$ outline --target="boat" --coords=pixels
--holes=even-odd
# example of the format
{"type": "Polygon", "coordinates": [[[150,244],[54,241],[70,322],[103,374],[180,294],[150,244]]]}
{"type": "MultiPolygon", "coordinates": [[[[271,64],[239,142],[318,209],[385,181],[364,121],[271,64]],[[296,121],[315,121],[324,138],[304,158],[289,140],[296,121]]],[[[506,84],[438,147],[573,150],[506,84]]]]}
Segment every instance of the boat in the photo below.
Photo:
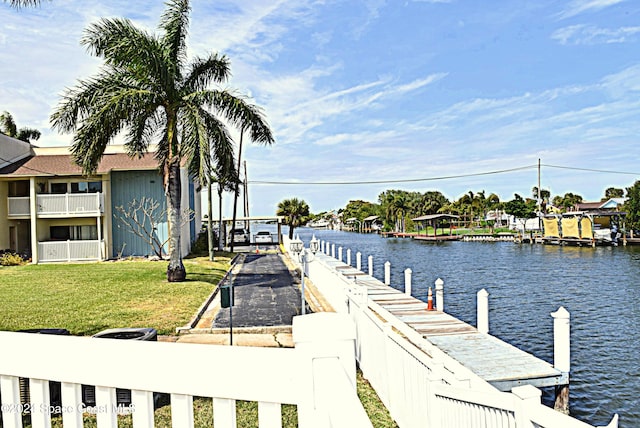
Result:
{"type": "Polygon", "coordinates": [[[616,246],[623,235],[621,231],[626,213],[617,211],[607,212],[594,212],[573,211],[560,214],[546,215],[542,217],[543,232],[542,243],[547,244],[585,246],[616,246]]]}

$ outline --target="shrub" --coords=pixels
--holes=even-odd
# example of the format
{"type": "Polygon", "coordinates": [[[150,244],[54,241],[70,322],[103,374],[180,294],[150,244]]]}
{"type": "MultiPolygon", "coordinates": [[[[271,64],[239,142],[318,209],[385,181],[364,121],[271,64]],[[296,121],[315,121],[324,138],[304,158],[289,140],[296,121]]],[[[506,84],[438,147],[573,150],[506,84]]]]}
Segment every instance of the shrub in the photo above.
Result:
{"type": "Polygon", "coordinates": [[[0,255],[0,266],[16,266],[21,265],[25,263],[25,261],[21,255],[11,252],[5,252],[0,255]]]}

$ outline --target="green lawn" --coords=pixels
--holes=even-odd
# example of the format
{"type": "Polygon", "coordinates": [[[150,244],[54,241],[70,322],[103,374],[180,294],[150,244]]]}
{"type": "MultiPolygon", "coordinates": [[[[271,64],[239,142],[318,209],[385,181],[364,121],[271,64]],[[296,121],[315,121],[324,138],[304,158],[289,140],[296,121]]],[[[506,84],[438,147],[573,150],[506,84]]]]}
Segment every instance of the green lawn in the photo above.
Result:
{"type": "Polygon", "coordinates": [[[230,258],[226,256],[219,256],[214,263],[204,258],[184,259],[188,274],[187,281],[180,283],[167,283],[165,274],[167,263],[163,261],[154,262],[137,260],[95,263],[67,264],[49,264],[0,267],[0,311],[3,315],[0,319],[0,330],[14,330],[40,328],[65,328],[75,335],[91,335],[108,328],[137,327],[151,327],[157,329],[159,334],[174,334],[176,327],[184,325],[189,321],[228,269],[230,258]]]}

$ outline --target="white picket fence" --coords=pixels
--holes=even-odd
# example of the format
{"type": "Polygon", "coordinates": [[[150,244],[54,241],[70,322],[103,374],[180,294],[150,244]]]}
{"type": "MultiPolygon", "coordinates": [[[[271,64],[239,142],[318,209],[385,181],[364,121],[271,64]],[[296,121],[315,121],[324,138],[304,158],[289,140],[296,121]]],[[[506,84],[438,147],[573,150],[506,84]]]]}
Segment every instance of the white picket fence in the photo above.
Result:
{"type": "MultiPolygon", "coordinates": [[[[317,254],[314,261],[306,265],[307,276],[337,312],[349,313],[356,325],[356,357],[364,376],[372,385],[400,428],[424,427],[429,428],[593,428],[592,426],[541,404],[541,390],[529,385],[514,388],[511,393],[501,392],[432,344],[403,322],[367,297],[366,287],[343,275],[323,262],[324,254],[317,254]]],[[[618,418],[616,414],[608,427],[617,427],[618,418]]],[[[285,238],[284,246],[288,249],[288,243],[285,238]]]]}
{"type": "Polygon", "coordinates": [[[62,414],[64,428],[83,427],[83,412],[96,413],[98,428],[117,427],[118,414],[124,410],[117,402],[116,387],[131,389],[131,405],[124,409],[130,411],[134,428],[154,427],[154,392],[170,394],[172,427],[187,428],[194,426],[193,396],[212,398],[214,413],[212,424],[217,428],[236,428],[236,399],[258,402],[259,428],[282,427],[281,404],[296,404],[299,427],[372,427],[356,394],[354,348],[355,328],[348,316],[331,313],[295,317],[293,325],[294,349],[241,347],[107,339],[0,332],[0,400],[3,428],[22,427],[23,410],[29,410],[32,426],[36,428],[50,428],[53,410],[62,414]],[[82,405],[82,384],[95,386],[96,405],[88,408],[82,405]],[[61,382],[61,404],[58,409],[52,407],[48,381],[61,382]],[[29,378],[30,398],[26,408],[20,399],[19,378],[29,378]]]}

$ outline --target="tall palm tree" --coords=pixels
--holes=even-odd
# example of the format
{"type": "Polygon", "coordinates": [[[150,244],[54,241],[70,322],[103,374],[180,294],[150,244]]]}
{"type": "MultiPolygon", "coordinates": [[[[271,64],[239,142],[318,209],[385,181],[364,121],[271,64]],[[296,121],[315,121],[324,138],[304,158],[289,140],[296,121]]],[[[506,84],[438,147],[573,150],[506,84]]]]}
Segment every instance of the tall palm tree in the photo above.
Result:
{"type": "Polygon", "coordinates": [[[308,204],[303,200],[296,198],[289,199],[286,199],[278,203],[277,211],[276,215],[285,217],[284,223],[289,225],[289,239],[293,239],[293,234],[295,227],[299,227],[308,221],[310,213],[308,204]]]}
{"type": "Polygon", "coordinates": [[[0,115],[0,133],[4,134],[10,137],[29,143],[33,140],[38,140],[41,135],[40,131],[32,128],[23,127],[18,129],[12,115],[9,112],[5,111],[0,115]]]}
{"type": "Polygon", "coordinates": [[[273,142],[271,131],[259,108],[227,90],[211,89],[210,84],[227,82],[230,73],[228,59],[215,53],[187,62],[186,40],[190,9],[189,0],[168,0],[159,25],[159,35],[151,34],[134,26],[127,18],[104,19],[87,27],[81,42],[92,54],[103,59],[105,64],[100,73],[93,77],[79,81],[76,87],[67,90],[51,118],[53,126],[61,132],[75,132],[72,147],[73,160],[88,174],[94,172],[108,144],[122,131],[126,132],[125,146],[130,156],[139,157],[146,153],[152,143],[157,143],[156,158],[162,171],[168,210],[169,235],[169,264],[167,270],[167,281],[183,281],[186,277],[180,247],[180,232],[181,190],[180,167],[183,160],[187,161],[190,174],[194,177],[210,177],[210,145],[221,143],[229,137],[223,119],[233,125],[247,130],[253,141],[269,144],[273,142]]]}

